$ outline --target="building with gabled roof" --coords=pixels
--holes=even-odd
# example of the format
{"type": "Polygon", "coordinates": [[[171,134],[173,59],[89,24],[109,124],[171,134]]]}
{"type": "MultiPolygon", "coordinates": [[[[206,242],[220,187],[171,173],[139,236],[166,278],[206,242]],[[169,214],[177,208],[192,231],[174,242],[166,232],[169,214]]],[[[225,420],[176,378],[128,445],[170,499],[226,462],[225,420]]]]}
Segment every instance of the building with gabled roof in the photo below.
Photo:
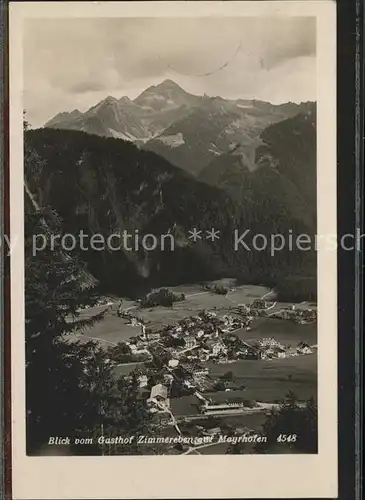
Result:
{"type": "Polygon", "coordinates": [[[170,402],[168,396],[168,389],[165,385],[161,384],[157,384],[151,388],[150,396],[147,400],[147,405],[155,411],[167,411],[170,405],[170,402]]]}
{"type": "Polygon", "coordinates": [[[162,384],[157,384],[151,388],[150,398],[154,398],[164,400],[162,399],[167,399],[167,387],[162,384]]]}

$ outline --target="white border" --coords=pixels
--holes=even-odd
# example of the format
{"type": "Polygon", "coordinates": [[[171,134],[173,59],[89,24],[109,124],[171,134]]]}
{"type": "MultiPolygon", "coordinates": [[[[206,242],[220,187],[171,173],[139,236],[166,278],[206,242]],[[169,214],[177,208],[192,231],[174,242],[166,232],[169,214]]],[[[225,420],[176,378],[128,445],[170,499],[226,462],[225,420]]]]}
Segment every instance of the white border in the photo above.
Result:
{"type": "Polygon", "coordinates": [[[10,160],[11,241],[18,239],[11,258],[12,392],[12,432],[13,498],[19,500],[42,499],[173,498],[332,498],[337,497],[337,273],[336,252],[323,249],[318,252],[318,305],[319,451],[318,455],[183,456],[135,457],[27,457],[25,453],[25,354],[24,344],[23,181],[22,125],[23,121],[22,84],[22,22],[24,18],[81,17],[169,17],[224,16],[317,16],[317,89],[318,149],[317,153],[318,233],[336,234],[336,68],[335,1],[304,1],[216,2],[42,2],[10,3],[10,160]]]}

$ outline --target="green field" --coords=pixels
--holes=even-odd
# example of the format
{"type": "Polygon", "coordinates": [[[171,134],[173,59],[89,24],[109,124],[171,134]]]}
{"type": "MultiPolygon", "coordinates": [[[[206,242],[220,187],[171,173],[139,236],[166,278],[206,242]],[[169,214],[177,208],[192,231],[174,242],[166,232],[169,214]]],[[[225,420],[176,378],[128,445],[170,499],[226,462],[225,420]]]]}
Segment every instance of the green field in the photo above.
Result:
{"type": "MultiPolygon", "coordinates": [[[[312,396],[316,397],[317,387],[317,354],[267,361],[243,360],[228,364],[220,364],[208,363],[212,377],[216,378],[228,371],[232,371],[238,384],[247,387],[244,391],[227,392],[212,396],[229,398],[240,396],[245,399],[252,399],[265,402],[271,402],[283,398],[290,389],[303,401],[312,396]]],[[[170,288],[177,293],[186,293],[186,301],[175,303],[173,308],[158,307],[151,309],[137,309],[135,301],[123,300],[123,307],[127,309],[131,308],[130,312],[148,322],[156,329],[163,325],[176,323],[179,319],[195,314],[202,309],[215,309],[223,313],[234,304],[248,302],[264,295],[269,290],[259,286],[244,286],[225,296],[203,291],[199,285],[184,285],[170,288]]],[[[240,329],[235,333],[243,340],[251,342],[263,337],[273,337],[284,344],[295,346],[300,340],[312,345],[317,343],[317,324],[300,325],[290,321],[259,317],[253,320],[251,330],[240,329]]],[[[104,319],[84,331],[83,335],[78,334],[73,338],[86,340],[95,339],[105,348],[141,333],[140,327],[133,327],[124,319],[117,317],[116,312],[117,307],[114,306],[104,319]]],[[[173,401],[178,415],[194,414],[198,410],[192,405],[196,399],[188,397],[173,401]]],[[[118,375],[128,374],[135,366],[127,365],[116,368],[118,375]]],[[[81,316],[86,318],[102,310],[104,306],[84,311],[81,316]]]]}
{"type": "Polygon", "coordinates": [[[249,332],[244,329],[234,332],[243,340],[249,342],[255,341],[263,337],[273,337],[278,341],[286,345],[296,346],[301,341],[308,343],[309,345],[313,345],[317,344],[317,324],[315,323],[302,325],[288,320],[261,317],[256,317],[253,321],[249,332]]]}
{"type": "MultiPolygon", "coordinates": [[[[226,296],[216,294],[202,290],[199,284],[174,286],[170,288],[173,292],[186,294],[186,301],[175,303],[172,308],[158,307],[151,309],[139,309],[136,303],[127,299],[123,299],[123,308],[129,310],[132,314],[145,320],[153,329],[157,329],[167,324],[173,324],[185,317],[195,315],[202,309],[211,310],[215,308],[218,313],[226,313],[230,307],[240,303],[248,303],[268,293],[269,289],[261,286],[241,286],[226,296]]],[[[307,325],[301,325],[285,320],[280,320],[269,318],[255,318],[250,331],[239,330],[235,333],[243,340],[253,341],[266,336],[273,336],[281,343],[295,345],[300,341],[304,341],[312,345],[317,343],[317,329],[315,324],[307,325]]],[[[75,339],[87,341],[93,339],[99,342],[101,346],[106,348],[140,334],[142,328],[129,325],[127,320],[120,318],[116,315],[118,301],[116,298],[116,303],[101,321],[84,330],[82,334],[78,333],[71,337],[75,339]]],[[[87,318],[102,311],[106,306],[100,306],[86,310],[81,313],[81,318],[87,318]]],[[[234,365],[234,371],[240,371],[241,362],[229,365],[225,368],[220,365],[214,365],[216,370],[230,371],[234,365]]],[[[288,363],[292,363],[296,366],[301,363],[303,358],[295,358],[294,361],[280,359],[281,367],[288,363]]],[[[265,362],[267,367],[269,362],[265,362]]]]}
{"type": "Polygon", "coordinates": [[[141,334],[141,327],[128,325],[128,321],[118,317],[116,314],[108,313],[102,320],[96,323],[90,328],[85,328],[82,334],[74,335],[80,339],[88,340],[93,339],[99,342],[101,347],[108,347],[114,345],[119,342],[124,342],[129,338],[141,334]]]}
{"type": "Polygon", "coordinates": [[[231,305],[224,297],[208,292],[197,292],[197,295],[191,296],[184,301],[175,303],[172,308],[168,307],[156,307],[152,309],[140,309],[136,311],[136,315],[151,323],[154,328],[159,328],[167,324],[175,324],[180,320],[189,316],[195,315],[203,309],[210,310],[215,308],[219,309],[224,308],[228,309],[231,305]]]}
{"type": "Polygon", "coordinates": [[[289,390],[293,391],[300,400],[306,400],[312,396],[316,397],[317,391],[317,353],[309,355],[292,357],[288,358],[271,360],[241,360],[234,363],[226,364],[221,364],[207,363],[212,377],[219,377],[228,371],[232,371],[238,384],[246,387],[245,391],[234,391],[222,393],[216,393],[211,397],[215,398],[224,396],[228,399],[236,397],[241,397],[245,399],[252,399],[263,402],[273,402],[276,400],[284,398],[289,390]]]}
{"type": "MultiPolygon", "coordinates": [[[[308,355],[267,361],[243,360],[228,364],[221,364],[207,363],[212,377],[216,378],[231,370],[237,383],[245,386],[245,390],[233,391],[226,392],[222,391],[210,393],[204,393],[204,396],[216,400],[228,400],[238,398],[263,402],[275,402],[284,398],[289,390],[295,393],[299,401],[305,401],[312,397],[317,398],[317,354],[308,355]]],[[[171,400],[171,406],[173,411],[177,416],[198,414],[197,405],[198,401],[195,396],[185,396],[180,398],[171,400]]],[[[231,419],[239,419],[241,425],[250,426],[249,422],[262,421],[261,417],[252,415],[225,417],[231,419]]]]}
{"type": "Polygon", "coordinates": [[[117,378],[128,375],[133,371],[138,368],[139,368],[143,367],[144,363],[142,362],[135,362],[137,363],[132,363],[122,364],[118,366],[115,367],[113,371],[114,371],[115,375],[117,378]]]}
{"type": "Polygon", "coordinates": [[[185,293],[186,297],[185,301],[175,303],[172,308],[161,307],[157,307],[149,309],[139,309],[135,311],[135,314],[147,321],[151,322],[151,326],[157,328],[167,324],[173,324],[186,317],[195,315],[203,309],[220,311],[223,313],[227,312],[229,308],[233,307],[241,303],[250,303],[257,298],[261,297],[270,290],[262,286],[244,286],[237,288],[235,292],[231,292],[225,296],[202,290],[199,285],[180,285],[182,286],[171,287],[170,290],[176,293],[185,293]]]}
{"type": "Polygon", "coordinates": [[[198,405],[198,399],[193,395],[189,396],[183,396],[180,398],[172,398],[170,402],[172,410],[176,416],[192,415],[199,414],[197,403],[198,405]]]}
{"type": "Polygon", "coordinates": [[[259,412],[243,415],[228,417],[224,417],[224,424],[231,426],[237,429],[246,427],[250,429],[261,430],[264,423],[266,419],[266,412],[259,412]]]}
{"type": "Polygon", "coordinates": [[[269,295],[270,289],[266,287],[262,286],[255,285],[244,285],[236,288],[236,290],[228,294],[228,299],[237,304],[251,304],[255,299],[259,299],[266,295],[268,300],[270,299],[269,295]]]}
{"type": "MultiPolygon", "coordinates": [[[[174,324],[186,317],[196,314],[203,309],[211,310],[216,308],[224,313],[231,307],[243,301],[250,302],[268,292],[270,289],[260,286],[245,286],[237,288],[237,291],[229,294],[225,296],[202,290],[200,285],[196,284],[170,287],[170,290],[176,293],[185,293],[186,297],[185,301],[175,303],[172,307],[157,307],[149,309],[143,309],[137,308],[137,303],[128,299],[123,299],[123,308],[129,310],[134,315],[149,323],[153,329],[158,329],[167,324],[174,324]]],[[[109,345],[127,340],[129,337],[139,335],[142,329],[128,325],[128,321],[116,316],[118,299],[115,304],[112,308],[111,312],[106,315],[105,318],[83,332],[83,337],[86,341],[92,338],[100,342],[100,344],[106,347],[109,345]]],[[[80,314],[80,318],[88,318],[102,311],[106,306],[98,306],[84,311],[80,314]]]]}

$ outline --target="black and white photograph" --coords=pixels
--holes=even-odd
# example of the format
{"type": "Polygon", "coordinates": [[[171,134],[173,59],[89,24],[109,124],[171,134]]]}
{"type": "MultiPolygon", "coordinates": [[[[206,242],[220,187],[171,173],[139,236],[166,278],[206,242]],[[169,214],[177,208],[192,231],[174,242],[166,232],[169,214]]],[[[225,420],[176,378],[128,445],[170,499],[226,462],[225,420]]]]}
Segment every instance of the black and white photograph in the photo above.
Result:
{"type": "Polygon", "coordinates": [[[335,249],[335,234],[318,234],[319,209],[332,209],[332,201],[326,202],[324,186],[331,190],[332,150],[323,161],[327,141],[320,142],[319,77],[322,58],[319,53],[317,16],[282,9],[235,14],[232,6],[222,15],[209,15],[203,4],[196,16],[192,5],[188,16],[163,14],[163,1],[152,14],[104,15],[99,4],[99,15],[32,16],[23,19],[21,48],[23,180],[22,238],[24,293],[23,326],[25,455],[37,459],[49,457],[141,457],[169,456],[172,469],[177,456],[201,456],[271,456],[318,457],[322,396],[329,387],[320,390],[319,361],[335,349],[336,323],[326,323],[319,293],[331,300],[336,287],[321,270],[319,247],[329,253],[335,249]],[[328,178],[319,185],[320,168],[328,178]]]}
{"type": "Polygon", "coordinates": [[[29,20],[25,28],[24,86],[25,122],[25,270],[27,441],[28,453],[127,454],[317,453],[317,303],[316,251],[309,246],[316,232],[316,18],[120,19],[29,20]]]}

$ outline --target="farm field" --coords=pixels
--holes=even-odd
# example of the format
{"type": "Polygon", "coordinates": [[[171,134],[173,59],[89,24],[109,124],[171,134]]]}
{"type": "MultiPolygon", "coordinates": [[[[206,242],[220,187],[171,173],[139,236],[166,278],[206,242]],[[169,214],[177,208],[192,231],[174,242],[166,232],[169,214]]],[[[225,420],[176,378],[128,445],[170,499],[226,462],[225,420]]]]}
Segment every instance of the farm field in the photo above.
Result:
{"type": "Polygon", "coordinates": [[[284,398],[289,390],[293,391],[300,400],[306,400],[312,396],[316,398],[317,390],[317,353],[313,354],[288,358],[263,361],[249,360],[242,360],[229,364],[221,364],[207,363],[212,377],[219,377],[228,371],[232,371],[238,384],[246,387],[245,391],[235,391],[220,393],[211,394],[212,399],[224,397],[228,399],[237,397],[241,397],[245,399],[252,399],[263,402],[272,402],[284,398]]]}
{"type": "MultiPolygon", "coordinates": [[[[123,299],[123,308],[149,323],[153,329],[158,329],[167,324],[174,324],[185,317],[196,314],[200,310],[205,309],[210,310],[216,308],[225,310],[242,300],[246,300],[248,302],[260,297],[269,291],[269,289],[261,286],[243,286],[227,296],[220,295],[207,291],[203,291],[198,284],[169,287],[170,290],[176,293],[185,293],[187,299],[182,302],[175,303],[173,307],[159,307],[148,309],[137,309],[137,303],[129,299],[123,299]],[[238,294],[234,301],[233,297],[238,294]]],[[[135,327],[128,325],[128,321],[116,315],[118,300],[116,299],[110,313],[107,313],[105,317],[90,328],[85,329],[82,335],[78,334],[74,337],[87,340],[94,339],[100,342],[102,346],[107,347],[116,343],[126,341],[129,337],[138,335],[142,332],[139,327],[135,327]]],[[[86,319],[104,310],[107,306],[97,306],[80,312],[80,319],[86,319]]]]}
{"type": "Polygon", "coordinates": [[[224,424],[229,425],[237,429],[242,428],[247,428],[259,431],[262,429],[262,426],[266,420],[266,416],[265,412],[259,412],[257,413],[253,413],[239,416],[225,417],[221,420],[224,424]]]}
{"type": "Polygon", "coordinates": [[[237,288],[235,292],[231,292],[225,296],[202,290],[199,285],[183,285],[168,288],[175,293],[185,293],[186,297],[185,301],[175,303],[172,308],[160,307],[148,309],[139,309],[135,311],[136,316],[140,317],[147,321],[151,322],[151,326],[155,328],[159,328],[163,325],[170,324],[174,324],[180,320],[188,316],[194,315],[203,309],[210,310],[215,310],[225,312],[230,308],[241,303],[251,303],[256,299],[261,297],[270,291],[269,288],[261,286],[247,285],[237,288]]]}
{"type": "MultiPolygon", "coordinates": [[[[238,398],[263,402],[275,402],[284,398],[289,390],[295,393],[300,401],[305,401],[312,397],[317,398],[317,354],[299,356],[291,358],[268,361],[244,360],[229,364],[217,364],[209,363],[205,364],[210,368],[210,373],[213,378],[219,377],[228,371],[232,371],[235,379],[240,385],[244,385],[247,389],[237,391],[204,393],[204,397],[214,400],[228,400],[238,398]]],[[[197,407],[198,399],[194,396],[182,396],[184,397],[171,399],[171,408],[176,416],[193,415],[198,413],[197,407]]],[[[249,422],[261,421],[261,417],[254,415],[244,415],[233,417],[225,417],[225,421],[232,418],[240,420],[242,426],[250,426],[249,422]]]]}
{"type": "Polygon", "coordinates": [[[133,371],[138,368],[139,368],[143,367],[144,363],[142,362],[136,362],[134,363],[128,363],[117,366],[113,369],[114,373],[117,378],[128,375],[133,371]]]}
{"type": "MultiPolygon", "coordinates": [[[[237,391],[226,392],[222,391],[211,393],[204,393],[204,397],[214,400],[225,401],[233,400],[238,398],[242,399],[268,403],[274,403],[284,399],[290,389],[297,397],[299,401],[306,401],[312,397],[317,400],[317,394],[316,382],[311,382],[303,380],[290,381],[286,380],[252,379],[246,381],[246,389],[237,391]]],[[[171,408],[176,416],[186,416],[194,415],[199,413],[197,406],[199,400],[194,396],[184,396],[180,398],[175,398],[171,400],[171,408]]],[[[237,416],[240,420],[242,426],[250,426],[248,422],[253,422],[257,421],[261,413],[256,414],[237,416]]],[[[225,419],[229,417],[222,417],[225,419]]]]}
{"type": "MultiPolygon", "coordinates": [[[[215,309],[224,311],[233,306],[242,303],[250,303],[254,300],[261,297],[271,290],[265,286],[248,285],[240,286],[234,291],[225,296],[202,290],[201,286],[197,284],[183,285],[168,287],[173,293],[183,293],[187,296],[185,301],[175,303],[172,308],[160,307],[148,309],[139,309],[135,311],[136,315],[147,321],[151,321],[152,326],[159,327],[164,324],[173,324],[183,318],[194,314],[203,309],[210,310],[215,309]]],[[[217,284],[221,284],[226,285],[234,280],[220,280],[216,282],[210,282],[210,285],[217,284]]]]}
{"type": "Polygon", "coordinates": [[[91,340],[95,340],[99,342],[101,347],[105,347],[106,348],[110,346],[115,345],[119,342],[124,342],[130,337],[139,335],[141,332],[141,328],[137,326],[133,326],[129,325],[127,320],[120,318],[114,314],[107,313],[103,319],[89,328],[85,328],[82,333],[77,333],[73,336],[78,340],[83,340],[87,341],[91,340]]]}
{"type": "Polygon", "coordinates": [[[317,390],[315,384],[310,384],[303,381],[297,381],[281,380],[281,381],[266,379],[251,379],[246,381],[246,389],[241,391],[223,392],[218,392],[210,394],[206,393],[204,395],[212,399],[221,401],[239,398],[261,402],[271,403],[278,402],[283,399],[284,399],[288,391],[292,391],[300,401],[305,401],[312,397],[316,398],[316,394],[317,390]]]}
{"type": "Polygon", "coordinates": [[[170,401],[171,409],[176,416],[192,415],[199,414],[197,403],[198,405],[198,401],[197,396],[191,395],[189,396],[183,396],[179,398],[172,398],[170,401]]]}
{"type": "Polygon", "coordinates": [[[270,289],[266,287],[257,285],[244,285],[236,288],[235,291],[231,292],[226,296],[228,300],[237,304],[251,304],[255,299],[259,299],[266,295],[267,300],[271,300],[270,289]]]}
{"type": "Polygon", "coordinates": [[[258,377],[271,377],[275,375],[279,375],[286,376],[290,371],[298,375],[302,375],[306,374],[315,378],[317,371],[317,357],[316,353],[308,354],[308,355],[296,356],[280,359],[266,360],[239,360],[233,363],[221,364],[210,362],[204,363],[210,370],[212,376],[221,375],[231,370],[235,376],[258,377]]]}
{"type": "Polygon", "coordinates": [[[175,303],[172,308],[168,307],[156,307],[152,309],[140,309],[136,312],[136,316],[142,318],[146,321],[150,322],[152,327],[156,329],[160,328],[164,325],[168,324],[172,325],[177,323],[180,320],[189,316],[195,315],[203,309],[211,310],[215,308],[219,309],[224,307],[228,309],[229,303],[223,297],[207,292],[200,292],[200,294],[189,298],[182,302],[175,303]]]}
{"type": "Polygon", "coordinates": [[[228,447],[228,445],[224,443],[215,443],[210,446],[202,447],[197,450],[200,455],[216,455],[214,454],[220,455],[225,454],[228,447]]]}
{"type": "Polygon", "coordinates": [[[248,342],[258,340],[263,337],[273,337],[278,341],[286,345],[296,346],[301,341],[308,343],[309,345],[313,345],[317,344],[317,323],[306,324],[302,325],[288,320],[277,319],[261,317],[255,317],[251,325],[251,329],[247,331],[243,329],[235,331],[235,334],[241,339],[248,342]]]}

